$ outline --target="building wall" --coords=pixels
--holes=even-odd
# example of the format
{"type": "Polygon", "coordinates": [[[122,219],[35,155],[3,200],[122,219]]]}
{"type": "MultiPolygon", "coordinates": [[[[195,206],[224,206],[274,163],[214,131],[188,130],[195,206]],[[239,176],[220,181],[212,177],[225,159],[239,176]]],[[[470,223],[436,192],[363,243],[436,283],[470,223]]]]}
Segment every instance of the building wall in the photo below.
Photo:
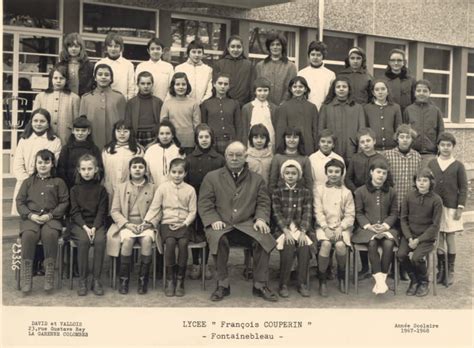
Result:
{"type": "MultiPolygon", "coordinates": [[[[474,48],[474,22],[468,18],[474,18],[474,0],[400,0],[396,1],[378,0],[324,0],[324,29],[426,42],[474,48]]],[[[149,0],[100,0],[103,2],[152,8],[181,12],[269,22],[288,25],[314,28],[318,27],[318,0],[298,0],[289,3],[246,10],[225,7],[200,4],[195,4],[190,1],[184,4],[171,1],[149,0]]]]}

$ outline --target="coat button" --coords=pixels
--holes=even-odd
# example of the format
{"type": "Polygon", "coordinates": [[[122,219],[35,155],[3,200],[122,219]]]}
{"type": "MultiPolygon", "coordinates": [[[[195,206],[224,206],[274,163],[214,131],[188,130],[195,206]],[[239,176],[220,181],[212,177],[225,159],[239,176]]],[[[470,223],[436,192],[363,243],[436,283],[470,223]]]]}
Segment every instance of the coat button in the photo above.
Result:
{"type": "Polygon", "coordinates": [[[232,210],[235,212],[237,212],[237,209],[232,210]]]}

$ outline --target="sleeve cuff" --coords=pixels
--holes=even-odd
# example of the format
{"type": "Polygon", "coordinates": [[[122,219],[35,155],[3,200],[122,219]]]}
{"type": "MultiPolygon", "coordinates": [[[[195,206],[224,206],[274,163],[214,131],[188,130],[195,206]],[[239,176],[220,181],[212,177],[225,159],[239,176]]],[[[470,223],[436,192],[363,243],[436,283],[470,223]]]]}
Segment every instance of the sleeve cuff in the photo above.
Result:
{"type": "Polygon", "coordinates": [[[371,224],[367,224],[362,227],[364,228],[362,229],[367,230],[370,225],[371,224]]]}

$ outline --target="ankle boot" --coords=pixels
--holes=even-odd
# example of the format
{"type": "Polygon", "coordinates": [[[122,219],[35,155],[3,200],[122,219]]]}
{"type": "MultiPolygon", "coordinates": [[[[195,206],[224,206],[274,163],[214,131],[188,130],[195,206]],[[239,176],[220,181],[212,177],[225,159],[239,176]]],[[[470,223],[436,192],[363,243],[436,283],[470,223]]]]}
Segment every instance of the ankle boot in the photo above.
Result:
{"type": "Polygon", "coordinates": [[[327,282],[327,273],[326,271],[324,272],[320,272],[319,275],[319,292],[320,296],[324,297],[328,297],[327,282]]]}
{"type": "Polygon", "coordinates": [[[121,260],[119,277],[120,281],[119,289],[118,290],[120,294],[127,294],[129,290],[130,267],[130,257],[123,257],[122,255],[121,260]]]}
{"type": "Polygon", "coordinates": [[[31,292],[32,288],[32,275],[33,261],[31,260],[26,259],[22,259],[20,273],[21,291],[26,294],[27,293],[31,292]]]}
{"type": "Polygon", "coordinates": [[[418,286],[418,282],[415,273],[408,273],[408,275],[410,279],[410,283],[406,293],[407,296],[413,296],[416,294],[418,286]]]}
{"type": "Polygon", "coordinates": [[[444,282],[445,274],[446,270],[445,269],[445,254],[443,253],[444,254],[439,254],[437,255],[438,259],[438,271],[436,281],[439,284],[444,282]]]}
{"type": "Polygon", "coordinates": [[[375,283],[373,288],[372,291],[375,294],[379,294],[380,292],[379,288],[380,280],[380,275],[383,274],[379,272],[372,275],[374,279],[375,283]]]}
{"type": "Polygon", "coordinates": [[[79,283],[77,292],[78,296],[86,296],[88,291],[87,286],[87,280],[85,279],[79,279],[79,283]]]}
{"type": "Polygon", "coordinates": [[[388,287],[386,281],[387,277],[387,273],[381,273],[380,277],[379,290],[382,295],[388,291],[388,287]]]}
{"type": "Polygon", "coordinates": [[[166,266],[166,275],[165,292],[165,296],[170,297],[174,296],[175,294],[175,269],[174,265],[172,266],[166,266]]]}
{"type": "Polygon", "coordinates": [[[45,291],[49,291],[53,290],[54,286],[54,279],[55,263],[55,259],[53,258],[47,258],[44,260],[45,270],[45,278],[44,289],[45,291]]]}
{"type": "Polygon", "coordinates": [[[340,292],[345,293],[345,270],[346,269],[338,268],[337,275],[339,288],[340,292]]]}
{"type": "Polygon", "coordinates": [[[455,260],[456,254],[454,254],[448,253],[448,271],[447,278],[448,276],[447,282],[448,287],[454,283],[454,270],[455,260]]]}
{"type": "Polygon", "coordinates": [[[175,294],[177,297],[181,297],[184,296],[185,292],[184,287],[184,283],[186,267],[181,267],[181,265],[178,269],[177,280],[176,285],[175,294]]]}
{"type": "Polygon", "coordinates": [[[141,262],[138,283],[138,288],[137,290],[138,294],[146,294],[148,289],[150,263],[145,263],[141,262]]]}

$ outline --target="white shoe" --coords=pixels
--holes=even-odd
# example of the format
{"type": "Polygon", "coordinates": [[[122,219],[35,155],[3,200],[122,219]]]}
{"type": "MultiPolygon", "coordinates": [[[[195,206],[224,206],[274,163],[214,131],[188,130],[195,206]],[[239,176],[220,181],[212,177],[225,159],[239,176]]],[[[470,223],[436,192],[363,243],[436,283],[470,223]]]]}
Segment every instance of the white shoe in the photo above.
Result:
{"type": "Polygon", "coordinates": [[[374,279],[375,283],[374,287],[373,287],[372,291],[374,294],[378,294],[379,293],[379,289],[378,287],[379,279],[378,281],[380,273],[377,273],[372,275],[374,279]]]}
{"type": "Polygon", "coordinates": [[[387,292],[389,288],[388,287],[386,283],[387,274],[385,273],[380,273],[380,283],[378,287],[379,293],[383,294],[387,292]]]}

